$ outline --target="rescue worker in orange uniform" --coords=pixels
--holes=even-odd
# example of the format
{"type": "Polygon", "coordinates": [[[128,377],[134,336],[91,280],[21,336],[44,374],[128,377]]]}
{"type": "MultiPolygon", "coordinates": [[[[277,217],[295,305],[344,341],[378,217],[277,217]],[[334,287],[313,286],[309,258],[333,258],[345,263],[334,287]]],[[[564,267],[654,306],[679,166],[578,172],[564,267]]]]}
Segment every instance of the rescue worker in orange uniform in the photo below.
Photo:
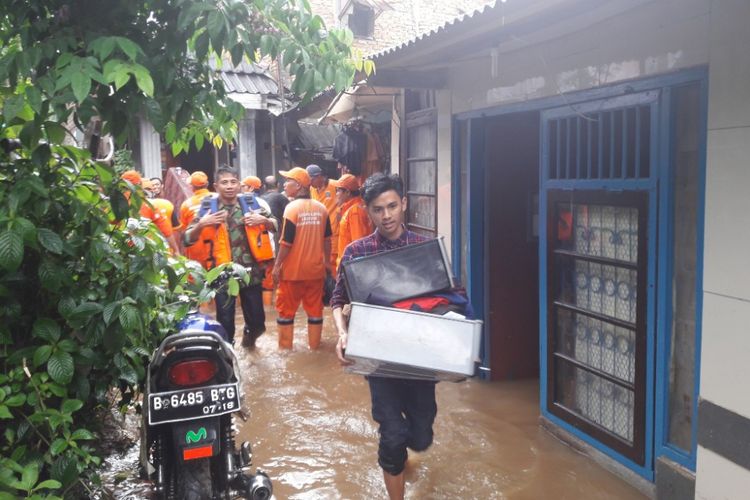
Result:
{"type": "MultiPolygon", "coordinates": [[[[263,304],[270,306],[272,303],[272,297],[274,286],[272,272],[273,266],[269,265],[266,269],[266,273],[262,282],[262,290],[263,304]]],[[[242,189],[243,193],[256,193],[262,188],[262,181],[257,176],[247,176],[242,181],[242,189]]],[[[276,247],[277,239],[274,231],[274,236],[272,239],[274,246],[274,250],[276,247]]]]}
{"type": "Polygon", "coordinates": [[[311,180],[310,197],[315,200],[321,202],[326,208],[330,221],[332,233],[332,244],[330,260],[331,268],[335,267],[337,255],[338,225],[339,218],[338,213],[338,206],[336,200],[335,183],[329,179],[321,167],[312,163],[305,168],[311,180]]]}
{"type": "MultiPolygon", "coordinates": [[[[167,218],[146,199],[141,205],[139,211],[141,217],[149,219],[155,224],[166,240],[171,250],[175,254],[179,254],[179,249],[173,231],[173,227],[171,221],[167,218]]],[[[134,170],[128,170],[121,175],[122,179],[128,181],[134,186],[142,186],[143,182],[140,173],[134,170]]],[[[125,196],[129,201],[130,193],[126,191],[125,196]]]]}
{"type": "Polygon", "coordinates": [[[143,179],[142,184],[144,190],[149,196],[149,201],[154,209],[158,210],[172,225],[173,230],[177,230],[180,229],[180,223],[177,214],[174,210],[174,206],[170,200],[158,197],[160,196],[162,189],[162,184],[159,178],[154,177],[149,179],[143,179]]]}
{"type": "MultiPolygon", "coordinates": [[[[185,230],[198,213],[203,198],[211,193],[208,189],[208,177],[203,171],[195,171],[190,176],[190,183],[193,191],[193,195],[183,201],[179,210],[179,215],[180,227],[185,230]]],[[[205,248],[203,245],[193,245],[185,248],[185,256],[191,259],[202,263],[206,261],[205,248]]]]}
{"type": "Polygon", "coordinates": [[[338,247],[336,269],[338,269],[344,250],[351,242],[373,233],[373,227],[364,202],[360,196],[360,184],[356,177],[350,174],[344,174],[337,181],[333,181],[336,187],[336,197],[339,208],[339,233],[337,243],[338,247]]]}
{"type": "Polygon", "coordinates": [[[330,265],[331,229],[327,211],[324,205],[310,198],[309,191],[311,182],[310,177],[305,169],[298,167],[278,173],[286,179],[284,186],[285,193],[294,200],[285,207],[279,251],[273,270],[273,277],[278,286],[276,299],[277,321],[279,336],[279,348],[291,349],[293,344],[294,317],[301,301],[308,318],[308,346],[313,350],[318,348],[321,340],[323,317],[323,284],[327,269],[330,265]]]}
{"type": "MultiPolygon", "coordinates": [[[[248,284],[240,283],[239,296],[245,324],[242,343],[244,347],[254,347],[256,340],[265,330],[265,314],[262,303],[261,284],[267,266],[273,262],[273,249],[268,231],[277,229],[277,223],[264,200],[254,195],[241,194],[239,174],[235,168],[223,166],[217,170],[214,187],[218,195],[204,197],[197,215],[185,231],[184,238],[186,246],[202,245],[207,259],[202,263],[207,270],[229,261],[247,268],[250,279],[248,284]]],[[[219,278],[216,283],[216,292],[215,296],[217,321],[225,328],[232,344],[235,331],[235,297],[229,295],[227,279],[219,278]]]]}

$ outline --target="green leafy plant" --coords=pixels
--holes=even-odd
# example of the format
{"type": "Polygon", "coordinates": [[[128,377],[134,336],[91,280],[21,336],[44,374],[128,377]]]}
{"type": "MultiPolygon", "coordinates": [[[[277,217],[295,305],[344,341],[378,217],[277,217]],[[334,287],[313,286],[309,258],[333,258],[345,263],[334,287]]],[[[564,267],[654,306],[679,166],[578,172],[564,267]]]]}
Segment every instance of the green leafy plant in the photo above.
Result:
{"type": "MultiPolygon", "coordinates": [[[[312,14],[306,1],[268,0],[155,0],[148,2],[68,2],[64,0],[7,0],[0,22],[0,358],[0,498],[52,498],[89,496],[101,460],[94,448],[96,410],[115,404],[122,408],[137,403],[150,353],[192,306],[213,296],[209,286],[225,269],[205,273],[196,263],[173,257],[153,225],[137,217],[144,193],[119,178],[120,168],[130,160],[122,154],[115,167],[92,160],[87,148],[68,145],[75,128],[81,130],[95,118],[101,123],[101,134],[111,133],[120,149],[141,116],[147,118],[178,153],[208,140],[217,145],[233,137],[242,109],[227,98],[222,82],[215,74],[216,65],[278,57],[294,78],[293,90],[305,100],[331,84],[342,90],[350,83],[356,67],[373,69],[352,57],[350,32],[326,29],[319,17],[312,14]]],[[[227,281],[230,292],[238,289],[243,270],[227,281]]]]}

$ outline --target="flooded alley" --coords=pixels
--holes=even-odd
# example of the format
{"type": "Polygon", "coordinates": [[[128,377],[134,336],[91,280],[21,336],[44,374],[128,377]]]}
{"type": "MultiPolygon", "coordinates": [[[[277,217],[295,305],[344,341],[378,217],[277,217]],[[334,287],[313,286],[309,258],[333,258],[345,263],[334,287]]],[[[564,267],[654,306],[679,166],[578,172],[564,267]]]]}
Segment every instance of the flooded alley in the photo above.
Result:
{"type": "MultiPolygon", "coordinates": [[[[298,314],[295,329],[295,346],[293,352],[279,352],[273,330],[260,337],[256,351],[239,351],[239,357],[244,367],[245,403],[251,417],[238,436],[253,443],[255,465],[268,472],[274,481],[275,497],[281,499],[375,499],[384,497],[381,472],[377,465],[377,427],[371,418],[368,386],[363,377],[344,373],[335,358],[334,349],[336,338],[330,317],[326,318],[323,343],[319,352],[310,352],[306,345],[304,315],[298,314]]],[[[437,389],[438,409],[433,447],[423,453],[410,455],[406,470],[407,498],[414,499],[609,499],[644,499],[636,490],[542,430],[538,423],[538,385],[536,380],[493,384],[470,380],[461,384],[440,383],[437,389]]],[[[274,325],[275,314],[269,310],[268,325],[274,325]]]]}
{"type": "MultiPolygon", "coordinates": [[[[267,308],[269,331],[261,337],[255,350],[237,349],[243,371],[246,409],[250,419],[241,425],[238,439],[252,442],[255,466],[267,472],[273,480],[275,499],[336,499],[369,500],[383,498],[382,474],[377,464],[377,427],[371,418],[368,386],[363,377],[344,373],[336,360],[334,349],[336,338],[329,313],[326,317],[323,342],[320,351],[310,352],[306,345],[304,315],[297,315],[294,351],[284,353],[276,348],[275,313],[267,308]]],[[[475,379],[460,383],[440,383],[437,388],[438,412],[433,446],[424,453],[410,455],[406,470],[407,499],[498,499],[533,500],[550,498],[575,500],[608,499],[636,500],[646,498],[635,489],[542,430],[538,422],[538,384],[536,380],[489,384],[475,379]]],[[[136,446],[118,460],[111,459],[109,478],[118,476],[115,497],[121,499],[145,498],[148,488],[133,477],[123,479],[129,469],[136,471],[137,451],[136,446]]]]}

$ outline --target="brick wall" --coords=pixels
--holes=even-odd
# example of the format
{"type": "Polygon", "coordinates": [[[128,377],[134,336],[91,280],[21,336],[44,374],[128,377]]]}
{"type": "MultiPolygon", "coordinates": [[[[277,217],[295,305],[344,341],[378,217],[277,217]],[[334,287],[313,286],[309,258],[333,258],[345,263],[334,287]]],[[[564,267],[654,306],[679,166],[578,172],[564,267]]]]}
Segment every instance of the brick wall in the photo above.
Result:
{"type": "MultiPolygon", "coordinates": [[[[365,54],[371,54],[392,46],[400,44],[432,29],[464,13],[469,13],[485,4],[491,0],[392,0],[387,3],[392,9],[383,11],[375,20],[375,26],[372,38],[355,38],[353,45],[365,54]]],[[[328,27],[336,26],[336,6],[345,4],[345,0],[310,0],[312,11],[323,18],[328,27]]]]}

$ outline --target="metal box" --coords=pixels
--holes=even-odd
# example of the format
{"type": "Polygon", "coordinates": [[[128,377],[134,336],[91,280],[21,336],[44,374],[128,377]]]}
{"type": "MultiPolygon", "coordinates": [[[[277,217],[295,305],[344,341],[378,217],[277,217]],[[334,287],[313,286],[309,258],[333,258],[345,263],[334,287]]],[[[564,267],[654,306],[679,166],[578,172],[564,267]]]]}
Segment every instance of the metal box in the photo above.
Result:
{"type": "Polygon", "coordinates": [[[442,236],[425,242],[414,244],[349,261],[342,264],[346,288],[350,301],[382,305],[391,304],[400,300],[427,294],[453,287],[453,279],[442,236]]]}
{"type": "Polygon", "coordinates": [[[349,333],[345,356],[356,363],[347,367],[347,371],[366,375],[429,380],[459,381],[474,374],[476,361],[478,360],[482,326],[482,321],[451,318],[427,313],[358,303],[353,303],[348,327],[349,333]]]}

